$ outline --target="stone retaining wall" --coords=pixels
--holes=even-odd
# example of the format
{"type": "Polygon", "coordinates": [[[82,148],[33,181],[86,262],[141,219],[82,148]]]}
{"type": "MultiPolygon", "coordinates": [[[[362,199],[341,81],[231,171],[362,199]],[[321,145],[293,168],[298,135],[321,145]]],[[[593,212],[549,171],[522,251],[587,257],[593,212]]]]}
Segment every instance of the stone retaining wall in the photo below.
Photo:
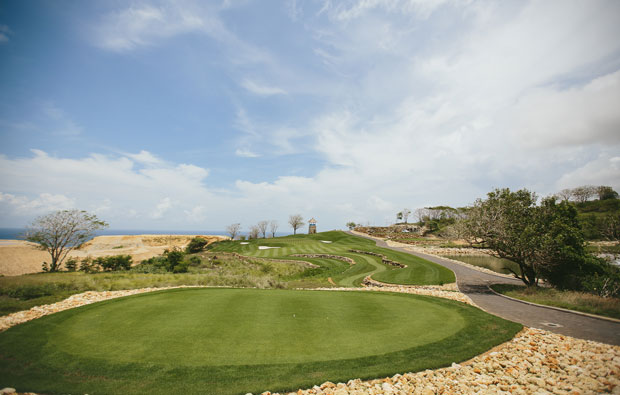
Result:
{"type": "Polygon", "coordinates": [[[348,263],[352,265],[356,263],[353,259],[347,257],[335,255],[325,254],[294,254],[290,256],[301,257],[312,258],[333,259],[340,260],[348,263]]]}
{"type": "Polygon", "coordinates": [[[367,251],[352,249],[350,249],[349,252],[357,253],[374,256],[380,257],[382,259],[382,263],[385,264],[401,268],[405,268],[408,266],[407,265],[394,261],[388,259],[385,255],[378,253],[367,251]]]}

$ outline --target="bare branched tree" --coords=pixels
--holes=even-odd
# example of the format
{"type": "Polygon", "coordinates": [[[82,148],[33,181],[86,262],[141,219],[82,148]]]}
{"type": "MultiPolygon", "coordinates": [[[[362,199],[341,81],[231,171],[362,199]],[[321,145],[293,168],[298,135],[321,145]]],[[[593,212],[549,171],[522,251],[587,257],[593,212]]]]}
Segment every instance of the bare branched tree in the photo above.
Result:
{"type": "Polygon", "coordinates": [[[266,238],[267,226],[268,228],[269,222],[264,220],[258,223],[257,226],[259,230],[262,235],[262,238],[266,238]]]}
{"type": "Polygon", "coordinates": [[[294,234],[296,234],[297,229],[301,228],[304,224],[303,217],[299,214],[295,214],[297,215],[291,215],[289,216],[289,220],[288,222],[293,229],[294,230],[294,234]]]}
{"type": "Polygon", "coordinates": [[[51,257],[51,263],[48,268],[45,262],[43,267],[51,272],[57,272],[70,251],[79,246],[93,236],[96,230],[105,228],[109,225],[105,222],[100,220],[95,216],[84,211],[75,210],[63,210],[36,218],[28,228],[25,235],[25,239],[38,244],[40,248],[50,253],[51,257]]]}
{"type": "Polygon", "coordinates": [[[227,226],[226,230],[229,235],[230,235],[232,240],[234,240],[239,233],[241,228],[241,224],[239,223],[235,223],[228,226],[227,226]]]}
{"type": "Polygon", "coordinates": [[[270,231],[273,237],[275,238],[275,234],[279,226],[278,222],[274,220],[272,220],[269,225],[270,231]]]}
{"type": "Polygon", "coordinates": [[[249,235],[248,234],[249,239],[258,239],[260,232],[260,230],[257,225],[253,225],[255,226],[251,226],[250,230],[249,235]]]}

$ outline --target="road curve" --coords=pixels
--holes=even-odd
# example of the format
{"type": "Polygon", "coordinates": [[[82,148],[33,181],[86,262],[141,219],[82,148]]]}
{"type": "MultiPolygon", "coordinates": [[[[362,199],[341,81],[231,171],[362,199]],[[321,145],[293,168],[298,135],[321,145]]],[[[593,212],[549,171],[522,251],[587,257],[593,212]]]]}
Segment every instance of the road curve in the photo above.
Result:
{"type": "Polygon", "coordinates": [[[485,273],[450,261],[436,256],[415,252],[399,247],[391,247],[384,241],[372,237],[346,232],[352,235],[366,238],[375,241],[377,246],[411,254],[441,265],[453,271],[456,276],[459,289],[468,296],[481,308],[490,313],[509,320],[517,322],[529,327],[544,329],[553,332],[583,339],[592,340],[609,344],[620,345],[620,323],[545,307],[541,307],[509,299],[498,295],[489,290],[488,285],[496,283],[523,284],[520,280],[485,273]]]}

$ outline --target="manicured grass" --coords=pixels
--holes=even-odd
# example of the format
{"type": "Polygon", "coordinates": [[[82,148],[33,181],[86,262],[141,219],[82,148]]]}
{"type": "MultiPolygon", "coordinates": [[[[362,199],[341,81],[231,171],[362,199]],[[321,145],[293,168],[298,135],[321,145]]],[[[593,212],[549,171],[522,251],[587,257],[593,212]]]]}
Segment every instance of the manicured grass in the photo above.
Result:
{"type": "Polygon", "coordinates": [[[0,334],[0,374],[4,385],[40,393],[91,393],[162,394],[175,393],[230,394],[271,390],[284,391],[309,386],[329,380],[337,382],[359,377],[368,378],[443,366],[468,359],[512,337],[522,327],[461,303],[436,298],[390,293],[231,289],[185,289],[144,294],[102,302],[51,315],[12,328],[0,334]]]}
{"type": "Polygon", "coordinates": [[[571,291],[562,291],[552,288],[537,288],[505,284],[495,284],[491,286],[495,291],[511,297],[539,304],[553,306],[593,314],[620,319],[620,299],[616,298],[604,298],[599,296],[586,293],[571,291]]]}
{"type": "Polygon", "coordinates": [[[303,259],[319,265],[324,269],[315,272],[316,277],[322,277],[321,272],[331,270],[330,266],[335,265],[343,271],[336,273],[332,273],[332,278],[338,285],[349,286],[358,286],[366,276],[371,275],[373,279],[395,284],[418,285],[424,285],[450,283],[455,281],[454,274],[449,270],[441,266],[409,254],[377,247],[374,241],[351,235],[338,231],[333,231],[309,235],[300,235],[283,237],[272,239],[261,239],[249,241],[247,245],[237,241],[222,242],[215,245],[213,251],[235,252],[247,256],[253,256],[279,259],[303,259]],[[344,266],[336,260],[330,259],[315,262],[314,258],[293,258],[293,254],[328,254],[349,257],[357,263],[351,266],[344,266]],[[349,252],[352,249],[373,252],[382,254],[391,260],[407,265],[404,269],[382,264],[381,258],[358,253],[349,252]],[[278,248],[260,250],[258,246],[269,246],[278,248]],[[323,243],[327,241],[332,243],[323,243]]]}

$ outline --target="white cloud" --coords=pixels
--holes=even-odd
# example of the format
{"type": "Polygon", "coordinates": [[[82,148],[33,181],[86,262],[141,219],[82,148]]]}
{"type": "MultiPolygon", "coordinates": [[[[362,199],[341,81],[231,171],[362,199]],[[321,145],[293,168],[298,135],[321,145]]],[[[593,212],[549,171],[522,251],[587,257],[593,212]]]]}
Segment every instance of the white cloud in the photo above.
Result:
{"type": "Polygon", "coordinates": [[[159,219],[163,217],[165,213],[169,211],[173,204],[170,198],[169,197],[165,197],[156,205],[155,209],[151,212],[150,216],[155,219],[159,219]]]}
{"type": "Polygon", "coordinates": [[[32,198],[22,195],[16,195],[0,192],[0,205],[4,206],[4,208],[8,208],[18,214],[36,214],[34,215],[43,214],[52,211],[70,209],[75,207],[75,200],[61,194],[40,193],[37,197],[32,198]]]}
{"type": "Polygon", "coordinates": [[[514,107],[509,121],[513,131],[522,141],[526,146],[541,147],[552,147],[560,145],[584,145],[597,143],[602,144],[620,144],[620,114],[618,110],[620,103],[620,70],[591,81],[583,87],[572,87],[560,90],[553,87],[543,87],[534,89],[522,96],[514,107]]]}
{"type": "Polygon", "coordinates": [[[129,154],[131,153],[124,154],[129,158],[130,158],[136,162],[146,165],[159,165],[163,163],[163,161],[148,151],[143,150],[136,154],[129,154]]]}
{"type": "Polygon", "coordinates": [[[106,220],[117,226],[132,228],[141,227],[134,224],[137,219],[144,226],[148,226],[150,219],[165,220],[181,229],[184,219],[183,210],[199,205],[207,205],[217,199],[204,183],[209,173],[208,169],[190,164],[169,163],[146,151],[134,154],[112,156],[96,154],[74,159],[51,156],[42,150],[32,150],[33,156],[18,158],[9,158],[0,154],[0,177],[3,187],[3,193],[16,197],[15,199],[5,196],[0,203],[0,210],[7,213],[3,219],[22,222],[27,221],[30,213],[24,209],[16,211],[8,207],[38,207],[38,211],[52,211],[58,208],[74,207],[105,214],[106,220]],[[147,166],[143,166],[146,158],[147,166]]]}
{"type": "Polygon", "coordinates": [[[253,152],[248,149],[244,148],[240,148],[235,151],[235,155],[240,157],[255,158],[261,156],[253,152]]]}
{"type": "Polygon", "coordinates": [[[598,157],[588,162],[576,169],[562,176],[556,184],[556,190],[560,190],[566,188],[572,188],[583,185],[601,185],[614,186],[617,191],[620,184],[620,156],[611,156],[607,154],[603,154],[598,157]]]}
{"type": "Polygon", "coordinates": [[[261,96],[284,95],[288,93],[280,88],[263,84],[261,84],[249,79],[244,79],[240,85],[250,92],[257,95],[261,96]]]}

